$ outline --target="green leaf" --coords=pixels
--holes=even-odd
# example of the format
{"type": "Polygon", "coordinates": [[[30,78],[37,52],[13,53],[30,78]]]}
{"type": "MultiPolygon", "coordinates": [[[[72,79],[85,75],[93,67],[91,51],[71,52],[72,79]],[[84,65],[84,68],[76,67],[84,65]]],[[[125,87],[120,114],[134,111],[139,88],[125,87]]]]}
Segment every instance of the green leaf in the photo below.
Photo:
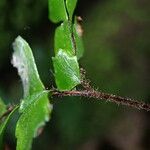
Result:
{"type": "Polygon", "coordinates": [[[24,98],[21,103],[20,107],[20,111],[21,115],[17,123],[16,129],[17,145],[17,150],[29,150],[31,147],[32,142],[32,138],[36,136],[39,128],[43,126],[49,119],[49,115],[51,111],[51,107],[53,107],[49,104],[48,95],[48,91],[45,91],[44,88],[43,84],[40,79],[34,59],[31,49],[26,41],[19,36],[19,38],[18,36],[13,44],[14,51],[13,58],[12,62],[15,67],[17,67],[19,75],[20,75],[23,83],[24,91],[24,98]]]}
{"type": "Polygon", "coordinates": [[[31,49],[28,44],[22,37],[18,36],[13,44],[13,48],[14,50],[12,62],[15,68],[16,67],[18,70],[18,72],[22,80],[24,91],[24,97],[25,97],[34,93],[35,92],[41,91],[44,90],[44,87],[40,79],[35,62],[31,49]]]}
{"type": "Polygon", "coordinates": [[[66,0],[66,5],[69,16],[69,17],[72,21],[72,17],[77,3],[77,0],[66,0]]]}
{"type": "MultiPolygon", "coordinates": [[[[3,137],[4,131],[7,121],[6,120],[4,121],[3,122],[1,118],[0,123],[0,149],[3,149],[3,137]]],[[[0,117],[7,111],[6,106],[0,97],[0,117]]]]}
{"type": "Polygon", "coordinates": [[[67,53],[64,52],[64,50],[60,49],[57,54],[53,59],[53,63],[55,72],[55,78],[58,90],[62,91],[69,90],[73,89],[76,85],[80,84],[80,77],[79,66],[77,61],[77,57],[75,56],[70,57],[67,53]]]}
{"type": "Polygon", "coordinates": [[[75,17],[75,22],[73,26],[73,31],[74,37],[76,44],[76,54],[78,59],[79,59],[83,56],[84,50],[83,41],[82,36],[82,32],[83,32],[81,27],[79,23],[78,25],[77,19],[75,17]]]}
{"type": "Polygon", "coordinates": [[[19,110],[20,113],[24,112],[30,105],[34,103],[35,100],[41,98],[41,96],[45,95],[43,94],[47,94],[50,92],[46,90],[42,90],[44,91],[33,93],[35,94],[30,95],[21,101],[20,107],[19,110]]]}
{"type": "Polygon", "coordinates": [[[10,119],[14,113],[18,108],[18,106],[17,106],[12,110],[14,111],[10,111],[12,112],[7,116],[6,116],[5,120],[1,121],[3,120],[0,120],[0,149],[4,149],[2,148],[3,146],[3,138],[4,132],[6,128],[6,126],[8,123],[10,119]]]}
{"type": "Polygon", "coordinates": [[[22,113],[17,123],[16,129],[17,145],[17,150],[30,150],[31,148],[32,142],[32,138],[37,136],[38,134],[39,129],[44,126],[45,122],[47,122],[49,119],[49,113],[50,113],[52,109],[51,105],[48,104],[48,91],[44,91],[42,92],[38,92],[29,97],[28,96],[26,100],[23,100],[20,108],[20,112],[22,113]],[[30,101],[29,102],[29,103],[26,102],[30,101]]]}
{"type": "Polygon", "coordinates": [[[55,23],[57,23],[63,21],[68,20],[68,18],[67,14],[64,0],[48,0],[49,12],[49,19],[55,23]]]}
{"type": "Polygon", "coordinates": [[[75,51],[72,39],[71,27],[68,21],[66,21],[62,23],[61,24],[59,27],[58,26],[55,32],[55,43],[54,47],[55,51],[55,56],[58,52],[60,48],[61,49],[65,51],[68,55],[73,56],[75,55],[75,51]]]}
{"type": "Polygon", "coordinates": [[[3,115],[3,114],[6,110],[6,106],[0,97],[0,116],[3,115]]]}

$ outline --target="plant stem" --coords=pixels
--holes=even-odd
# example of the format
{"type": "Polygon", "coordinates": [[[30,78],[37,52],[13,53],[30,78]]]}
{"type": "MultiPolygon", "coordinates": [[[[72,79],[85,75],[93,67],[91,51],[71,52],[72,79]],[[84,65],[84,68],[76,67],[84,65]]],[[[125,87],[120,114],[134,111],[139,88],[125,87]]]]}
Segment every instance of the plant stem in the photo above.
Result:
{"type": "Polygon", "coordinates": [[[62,92],[58,91],[54,90],[56,91],[52,91],[52,95],[55,96],[61,97],[66,96],[78,96],[82,97],[93,98],[97,99],[104,100],[115,103],[128,106],[131,107],[136,108],[140,110],[142,109],[143,110],[150,111],[150,104],[146,104],[146,103],[135,100],[129,98],[125,98],[120,96],[118,96],[111,94],[101,92],[94,90],[88,90],[76,91],[78,90],[66,91],[62,92]]]}
{"type": "Polygon", "coordinates": [[[7,111],[2,114],[2,116],[0,116],[0,120],[1,120],[12,112],[15,107],[16,106],[11,106],[9,107],[8,107],[7,111]]]}
{"type": "MultiPolygon", "coordinates": [[[[62,97],[67,96],[84,97],[89,98],[93,98],[101,100],[103,100],[111,102],[118,104],[124,105],[134,108],[141,110],[143,110],[150,111],[150,104],[146,104],[146,103],[135,100],[130,98],[126,98],[119,96],[118,96],[111,94],[106,93],[94,90],[95,89],[76,91],[78,90],[67,91],[61,92],[57,90],[54,89],[49,91],[51,91],[52,96],[62,97]]],[[[15,107],[16,106],[10,106],[6,112],[1,116],[0,115],[0,120],[1,120],[12,112],[15,107]]]]}

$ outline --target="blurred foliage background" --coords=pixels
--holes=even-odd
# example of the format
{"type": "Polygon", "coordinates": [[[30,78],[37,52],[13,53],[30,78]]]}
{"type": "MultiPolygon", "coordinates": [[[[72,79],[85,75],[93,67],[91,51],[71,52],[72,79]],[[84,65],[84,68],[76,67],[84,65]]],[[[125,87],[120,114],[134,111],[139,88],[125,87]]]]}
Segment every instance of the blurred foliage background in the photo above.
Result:
{"type": "MultiPolygon", "coordinates": [[[[106,92],[112,93],[145,101],[150,103],[150,58],[150,10],[149,8],[150,4],[149,0],[87,0],[79,0],[75,13],[83,18],[84,36],[85,51],[84,56],[80,61],[81,66],[86,69],[87,75],[91,82],[92,86],[106,92]]],[[[146,150],[150,149],[150,113],[133,109],[126,107],[99,101],[93,99],[75,98],[66,98],[53,98],[52,102],[54,107],[50,122],[46,126],[42,134],[34,140],[33,149],[44,150],[94,150],[146,150]]],[[[48,20],[48,15],[47,0],[1,0],[0,3],[0,96],[4,99],[6,104],[15,104],[19,102],[22,97],[22,89],[21,82],[15,68],[11,66],[12,43],[18,34],[24,37],[31,45],[42,80],[48,89],[54,85],[51,57],[53,56],[53,40],[55,25],[48,20]]],[[[6,147],[11,150],[15,149],[15,142],[14,128],[17,118],[16,114],[16,118],[11,120],[5,137],[6,147]]]]}

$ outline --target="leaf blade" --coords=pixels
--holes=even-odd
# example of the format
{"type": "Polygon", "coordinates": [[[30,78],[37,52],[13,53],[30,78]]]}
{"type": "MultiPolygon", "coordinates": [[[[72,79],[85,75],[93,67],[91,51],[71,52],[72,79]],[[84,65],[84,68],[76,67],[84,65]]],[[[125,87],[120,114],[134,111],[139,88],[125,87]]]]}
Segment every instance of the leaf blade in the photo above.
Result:
{"type": "Polygon", "coordinates": [[[62,91],[69,90],[73,89],[76,85],[80,84],[80,77],[79,66],[77,61],[77,57],[75,56],[70,57],[72,56],[70,56],[62,50],[60,49],[57,55],[53,58],[53,62],[55,73],[55,79],[57,86],[58,90],[62,91]]]}
{"type": "Polygon", "coordinates": [[[70,20],[72,20],[72,17],[77,3],[77,0],[66,0],[66,6],[69,16],[70,20]]]}
{"type": "Polygon", "coordinates": [[[0,96],[0,116],[3,115],[3,114],[6,110],[6,106],[0,96]]]}
{"type": "Polygon", "coordinates": [[[3,145],[3,137],[6,127],[6,126],[13,114],[19,107],[20,106],[16,106],[11,112],[8,116],[6,116],[5,120],[2,122],[1,120],[0,125],[0,149],[2,149],[3,145]]]}
{"type": "Polygon", "coordinates": [[[14,51],[13,58],[13,64],[18,70],[18,72],[22,80],[24,89],[24,98],[21,103],[19,110],[21,114],[20,118],[18,120],[16,128],[17,146],[17,150],[26,150],[31,148],[32,140],[35,136],[37,132],[39,127],[43,126],[49,119],[49,115],[52,109],[49,107],[53,107],[49,104],[48,95],[48,91],[44,91],[44,86],[40,79],[35,62],[31,49],[27,42],[21,37],[19,35],[19,38],[18,36],[13,44],[14,51]]]}
{"type": "Polygon", "coordinates": [[[76,44],[76,53],[78,60],[83,56],[84,51],[84,47],[83,43],[82,34],[83,31],[81,25],[78,23],[77,18],[76,16],[75,19],[73,26],[73,31],[74,37],[76,44]]]}
{"type": "Polygon", "coordinates": [[[49,19],[55,23],[57,23],[63,21],[68,20],[68,15],[67,14],[64,0],[50,0],[48,1],[49,11],[49,19]]]}
{"type": "Polygon", "coordinates": [[[35,92],[41,91],[45,89],[44,88],[43,84],[40,79],[35,62],[32,52],[31,48],[30,47],[26,41],[20,36],[18,36],[15,40],[14,44],[13,42],[13,47],[14,51],[12,61],[13,66],[17,68],[18,69],[18,73],[20,76],[22,80],[24,91],[24,97],[25,97],[35,92]]]}
{"type": "MultiPolygon", "coordinates": [[[[32,141],[33,137],[36,137],[38,132],[38,130],[39,128],[44,126],[45,124],[49,119],[49,115],[52,110],[51,105],[49,105],[48,98],[47,99],[48,93],[48,91],[43,91],[45,92],[38,92],[34,94],[30,97],[32,102],[33,103],[31,103],[23,109],[21,111],[21,115],[17,123],[16,129],[17,145],[17,150],[27,150],[31,149],[32,141]],[[38,97],[37,95],[38,93],[38,97]]],[[[26,99],[25,101],[27,101],[26,99]]]]}
{"type": "Polygon", "coordinates": [[[54,47],[55,51],[55,54],[56,56],[59,50],[60,49],[64,50],[67,54],[71,56],[75,55],[75,51],[72,39],[71,28],[71,27],[68,21],[66,21],[62,23],[61,24],[60,26],[56,28],[55,35],[54,39],[55,39],[54,47]]]}

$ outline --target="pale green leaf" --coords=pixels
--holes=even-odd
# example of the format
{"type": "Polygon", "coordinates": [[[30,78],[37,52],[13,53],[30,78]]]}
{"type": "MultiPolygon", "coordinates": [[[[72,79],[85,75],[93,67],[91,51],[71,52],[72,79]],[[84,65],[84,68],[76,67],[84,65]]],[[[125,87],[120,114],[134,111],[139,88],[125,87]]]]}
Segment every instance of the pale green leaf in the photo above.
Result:
{"type": "Polygon", "coordinates": [[[75,56],[70,57],[72,56],[70,56],[62,50],[61,49],[57,52],[59,53],[53,58],[53,62],[55,73],[55,78],[58,90],[62,91],[69,90],[73,89],[76,85],[80,84],[80,77],[79,66],[77,61],[77,57],[75,56]]]}
{"type": "Polygon", "coordinates": [[[26,41],[19,36],[19,38],[18,36],[13,44],[14,51],[12,63],[18,70],[18,72],[22,80],[24,89],[24,97],[19,108],[21,115],[17,123],[16,131],[17,143],[17,150],[29,150],[31,147],[32,143],[32,139],[36,134],[37,136],[38,129],[44,125],[49,119],[49,115],[51,111],[51,105],[49,104],[48,95],[47,97],[48,91],[43,90],[45,89],[44,88],[43,84],[40,79],[34,59],[31,49],[26,41]]]}
{"type": "Polygon", "coordinates": [[[24,91],[24,97],[25,97],[34,93],[34,92],[38,92],[44,90],[44,87],[40,79],[35,62],[31,49],[28,44],[22,37],[18,36],[13,44],[14,53],[13,54],[12,64],[18,69],[18,72],[22,80],[24,91]]]}

